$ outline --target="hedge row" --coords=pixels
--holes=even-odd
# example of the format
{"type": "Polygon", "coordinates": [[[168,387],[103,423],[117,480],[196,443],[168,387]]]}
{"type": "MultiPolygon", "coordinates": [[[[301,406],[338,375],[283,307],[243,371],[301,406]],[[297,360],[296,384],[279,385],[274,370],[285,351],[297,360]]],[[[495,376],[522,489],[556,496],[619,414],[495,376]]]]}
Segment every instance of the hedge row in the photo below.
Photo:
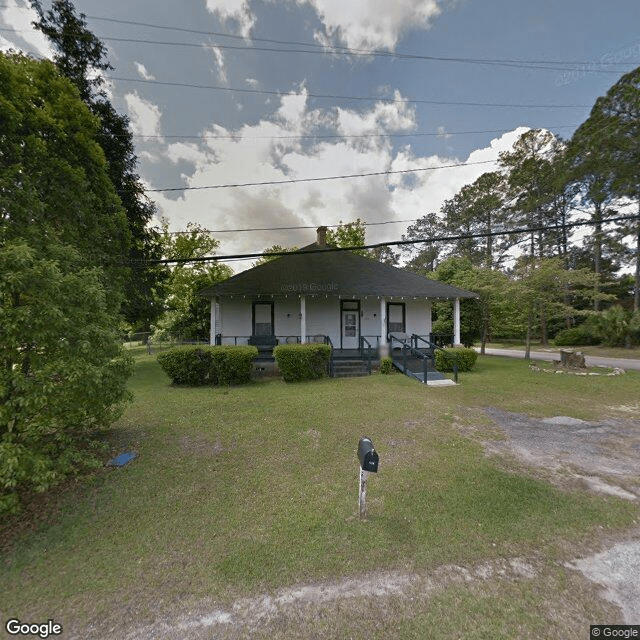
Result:
{"type": "Polygon", "coordinates": [[[562,330],[555,335],[554,342],[555,346],[573,346],[598,345],[602,343],[602,338],[594,333],[592,327],[583,325],[578,326],[562,330]]]}
{"type": "Polygon", "coordinates": [[[257,347],[253,346],[190,346],[173,348],[156,356],[163,369],[169,376],[174,384],[194,386],[242,384],[250,380],[253,359],[258,355],[257,347]]]}
{"type": "Polygon", "coordinates": [[[296,382],[320,378],[326,376],[331,353],[331,346],[324,344],[283,344],[275,347],[273,353],[277,364],[286,382],[296,382]]]}
{"type": "Polygon", "coordinates": [[[467,372],[472,370],[476,363],[478,355],[474,349],[462,347],[448,348],[443,350],[439,349],[435,350],[435,368],[439,371],[447,372],[453,370],[454,361],[458,363],[458,372],[467,372]]]}

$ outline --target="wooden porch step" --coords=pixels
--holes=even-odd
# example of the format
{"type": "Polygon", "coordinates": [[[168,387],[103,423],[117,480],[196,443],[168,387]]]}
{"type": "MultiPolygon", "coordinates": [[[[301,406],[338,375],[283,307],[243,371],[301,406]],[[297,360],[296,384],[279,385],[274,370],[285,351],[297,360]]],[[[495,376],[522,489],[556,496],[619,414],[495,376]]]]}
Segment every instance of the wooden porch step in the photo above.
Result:
{"type": "Polygon", "coordinates": [[[334,360],[333,365],[333,377],[350,377],[365,376],[369,375],[368,366],[365,361],[358,359],[352,360],[343,359],[339,360],[334,360]]]}

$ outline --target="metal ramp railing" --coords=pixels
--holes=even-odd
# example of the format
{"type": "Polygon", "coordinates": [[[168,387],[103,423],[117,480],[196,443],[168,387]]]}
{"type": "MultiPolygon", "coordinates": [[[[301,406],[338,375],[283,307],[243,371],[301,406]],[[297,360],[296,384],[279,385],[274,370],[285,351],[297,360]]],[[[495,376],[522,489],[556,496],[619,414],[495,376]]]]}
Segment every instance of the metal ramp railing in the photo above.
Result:
{"type": "MultiPolygon", "coordinates": [[[[394,366],[408,376],[418,380],[423,383],[436,380],[444,380],[445,376],[435,368],[435,358],[434,354],[437,349],[445,351],[424,337],[413,333],[408,339],[390,334],[390,354],[394,366]]],[[[458,381],[457,363],[454,362],[454,382],[458,381]]]]}

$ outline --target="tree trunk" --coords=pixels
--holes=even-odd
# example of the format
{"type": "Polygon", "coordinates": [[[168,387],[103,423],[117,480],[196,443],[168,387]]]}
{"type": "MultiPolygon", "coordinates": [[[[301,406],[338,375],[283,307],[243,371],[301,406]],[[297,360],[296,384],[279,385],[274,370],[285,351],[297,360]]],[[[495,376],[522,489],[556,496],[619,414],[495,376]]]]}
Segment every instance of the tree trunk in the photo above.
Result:
{"type": "Polygon", "coordinates": [[[636,265],[635,272],[634,295],[634,312],[640,311],[640,197],[638,203],[638,218],[637,225],[636,248],[636,265]]]}
{"type": "Polygon", "coordinates": [[[489,318],[487,314],[483,314],[483,323],[481,341],[481,349],[480,354],[485,356],[486,343],[488,339],[489,325],[489,318]]]}
{"type": "Polygon", "coordinates": [[[541,344],[546,346],[548,343],[548,330],[547,323],[546,310],[545,306],[543,302],[541,302],[540,307],[540,318],[541,340],[541,344]]]}
{"type": "Polygon", "coordinates": [[[602,250],[602,211],[600,202],[595,202],[594,221],[594,269],[596,277],[594,288],[594,310],[599,312],[600,306],[599,294],[600,292],[601,264],[602,250]]]}
{"type": "Polygon", "coordinates": [[[525,359],[530,360],[531,342],[531,335],[533,319],[533,311],[530,306],[528,315],[526,336],[525,341],[525,359]]]}

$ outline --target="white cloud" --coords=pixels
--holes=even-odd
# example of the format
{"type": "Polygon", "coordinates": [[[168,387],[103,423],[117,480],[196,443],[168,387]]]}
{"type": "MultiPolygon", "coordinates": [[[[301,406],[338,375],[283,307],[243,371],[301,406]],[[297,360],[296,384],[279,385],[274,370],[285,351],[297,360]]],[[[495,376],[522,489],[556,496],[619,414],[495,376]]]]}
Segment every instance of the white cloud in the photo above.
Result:
{"type": "Polygon", "coordinates": [[[31,23],[39,18],[34,9],[27,10],[25,6],[20,6],[13,0],[7,0],[6,4],[0,13],[5,24],[10,28],[15,29],[17,33],[13,34],[9,31],[5,34],[9,37],[0,39],[0,49],[5,51],[11,48],[28,52],[35,52],[39,57],[52,58],[54,53],[46,37],[38,30],[34,29],[31,23]]]}
{"type": "MultiPolygon", "coordinates": [[[[331,42],[340,41],[353,48],[379,48],[393,50],[401,37],[408,29],[428,29],[434,20],[441,12],[442,0],[359,0],[348,2],[341,0],[288,0],[299,5],[310,5],[316,12],[325,30],[316,34],[316,39],[323,44],[330,46],[331,42]]],[[[249,0],[206,0],[207,9],[218,15],[223,22],[236,21],[238,25],[238,30],[245,38],[249,38],[256,19],[250,10],[249,0]]]]}
{"type": "Polygon", "coordinates": [[[203,151],[195,144],[180,143],[169,144],[165,155],[171,162],[175,164],[181,161],[186,161],[201,166],[211,159],[210,155],[203,151]]]}
{"type": "Polygon", "coordinates": [[[142,63],[135,61],[134,64],[136,68],[138,73],[143,79],[148,80],[155,80],[154,76],[148,72],[146,68],[142,63]]]}
{"type": "Polygon", "coordinates": [[[227,22],[232,19],[238,23],[239,33],[247,39],[255,22],[255,18],[249,8],[249,4],[247,0],[206,0],[206,6],[209,11],[218,15],[223,22],[227,22]]]}
{"type": "Polygon", "coordinates": [[[295,0],[299,4],[309,4],[314,7],[325,27],[326,34],[318,34],[320,42],[326,35],[331,40],[342,40],[351,48],[381,48],[393,50],[404,32],[409,29],[426,29],[441,11],[437,0],[360,0],[349,2],[342,0],[295,0]]]}
{"type": "Polygon", "coordinates": [[[210,51],[213,55],[218,74],[220,81],[226,84],[228,80],[226,69],[225,60],[223,52],[221,48],[217,46],[211,45],[205,45],[205,48],[210,51]]]}
{"type": "MultiPolygon", "coordinates": [[[[173,162],[186,161],[193,163],[193,171],[184,178],[187,186],[201,188],[184,192],[176,201],[159,193],[155,199],[174,229],[184,229],[190,220],[211,229],[273,227],[331,224],[361,218],[368,222],[415,219],[431,211],[438,211],[445,199],[451,198],[465,184],[472,182],[484,172],[495,170],[499,153],[511,147],[524,129],[505,134],[485,148],[473,152],[466,162],[489,162],[464,166],[446,167],[466,161],[455,158],[416,155],[409,144],[398,151],[385,137],[318,139],[299,138],[320,131],[333,131],[337,136],[355,135],[375,129],[377,133],[413,129],[416,123],[414,111],[404,103],[376,104],[361,113],[344,109],[308,110],[307,92],[304,88],[280,99],[276,109],[260,122],[229,131],[217,125],[211,126],[201,144],[170,144],[166,154],[173,162]],[[213,189],[201,187],[262,182],[277,182],[310,178],[409,170],[418,168],[434,168],[424,171],[346,179],[213,189]]],[[[273,244],[305,246],[315,239],[311,229],[252,233],[219,234],[222,254],[258,252],[273,244]]],[[[399,240],[408,224],[372,226],[367,232],[367,241],[399,240]]],[[[250,266],[250,260],[240,267],[250,266]]]]}
{"type": "Polygon", "coordinates": [[[134,134],[145,136],[160,136],[160,127],[161,113],[159,108],[150,102],[143,99],[135,92],[124,95],[131,121],[131,126],[134,134]]]}

